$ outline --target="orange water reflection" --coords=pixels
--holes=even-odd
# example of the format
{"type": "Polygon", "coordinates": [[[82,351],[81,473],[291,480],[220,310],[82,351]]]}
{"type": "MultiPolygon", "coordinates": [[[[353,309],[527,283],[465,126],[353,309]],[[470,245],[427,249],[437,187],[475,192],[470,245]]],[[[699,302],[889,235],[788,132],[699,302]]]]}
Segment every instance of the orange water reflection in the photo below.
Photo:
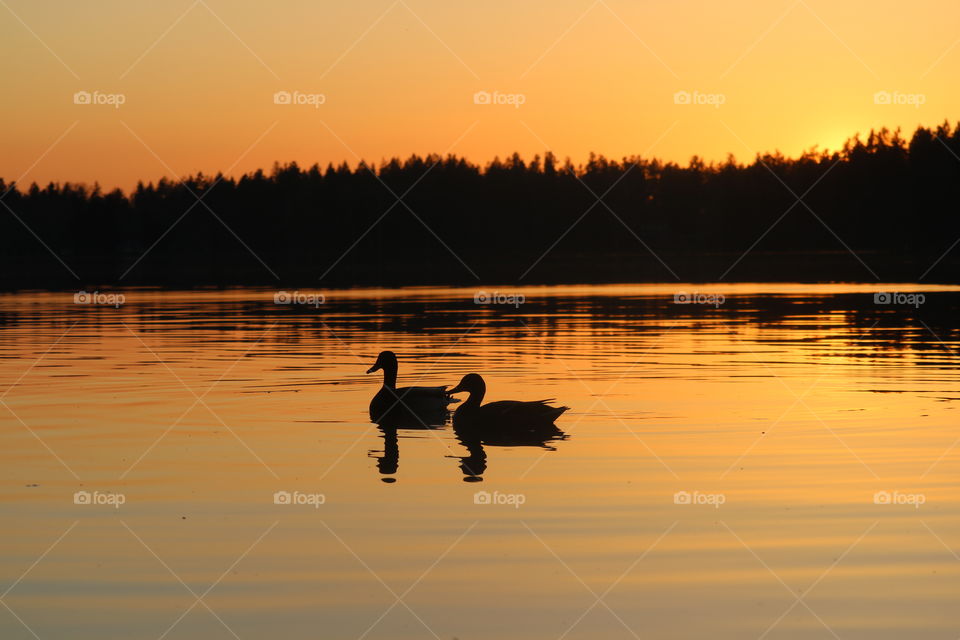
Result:
{"type": "Polygon", "coordinates": [[[328,291],[321,307],[274,305],[272,291],[178,292],[129,291],[121,308],[74,305],[71,293],[0,296],[4,522],[0,560],[9,610],[0,609],[0,636],[95,638],[261,636],[521,638],[560,637],[761,637],[952,637],[959,586],[956,404],[960,397],[956,288],[849,285],[650,286],[488,289],[526,297],[522,306],[474,304],[475,290],[328,291]],[[482,482],[464,483],[463,459],[479,455],[448,427],[387,432],[369,423],[365,410],[378,382],[364,371],[384,347],[401,355],[400,383],[454,384],[465,372],[482,372],[490,400],[556,398],[573,409],[558,422],[567,437],[539,446],[483,446],[482,482]],[[77,491],[124,496],[123,506],[74,504],[77,491]],[[874,293],[924,293],[921,306],[875,303],[874,293]],[[674,304],[678,291],[724,294],[722,304],[674,304]],[[324,496],[323,504],[274,504],[277,491],[324,496]],[[523,497],[522,503],[475,504],[477,492],[523,497]]]}

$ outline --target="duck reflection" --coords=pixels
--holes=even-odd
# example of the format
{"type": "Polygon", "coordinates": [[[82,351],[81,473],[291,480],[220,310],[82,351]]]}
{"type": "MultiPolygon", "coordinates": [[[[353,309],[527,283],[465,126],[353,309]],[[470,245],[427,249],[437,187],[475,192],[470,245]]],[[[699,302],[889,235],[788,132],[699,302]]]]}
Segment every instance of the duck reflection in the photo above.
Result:
{"type": "MultiPolygon", "coordinates": [[[[453,432],[458,441],[467,450],[468,456],[452,456],[458,459],[464,482],[483,482],[483,475],[487,469],[487,452],[485,447],[537,447],[552,451],[557,449],[549,443],[554,441],[565,440],[570,437],[556,426],[552,425],[524,432],[505,432],[496,428],[487,428],[470,421],[453,419],[453,432]]],[[[377,425],[383,439],[383,449],[368,450],[368,456],[376,461],[376,467],[383,483],[396,483],[399,468],[399,441],[401,429],[408,430],[442,429],[443,425],[429,425],[425,427],[401,426],[386,423],[377,425]]]]}
{"type": "Polygon", "coordinates": [[[377,424],[384,442],[383,450],[368,450],[368,457],[374,458],[382,482],[389,483],[395,483],[399,467],[399,430],[414,430],[423,431],[428,430],[443,429],[449,418],[449,412],[443,411],[430,414],[407,414],[403,420],[396,419],[396,414],[392,412],[393,419],[377,422],[371,414],[371,421],[377,424]]]}
{"type": "Polygon", "coordinates": [[[538,426],[524,430],[504,429],[494,424],[484,424],[454,415],[453,428],[458,441],[467,449],[469,455],[459,457],[464,482],[483,482],[483,475],[487,469],[487,455],[485,447],[538,447],[552,451],[557,449],[548,443],[553,441],[566,440],[569,436],[553,424],[538,426]]]}
{"type": "Polygon", "coordinates": [[[392,483],[397,480],[393,475],[397,473],[399,465],[399,448],[397,428],[385,425],[378,425],[384,441],[384,447],[382,451],[372,450],[368,451],[368,456],[375,459],[377,468],[382,477],[380,480],[386,483],[392,483]],[[375,454],[383,453],[379,456],[375,454]]]}

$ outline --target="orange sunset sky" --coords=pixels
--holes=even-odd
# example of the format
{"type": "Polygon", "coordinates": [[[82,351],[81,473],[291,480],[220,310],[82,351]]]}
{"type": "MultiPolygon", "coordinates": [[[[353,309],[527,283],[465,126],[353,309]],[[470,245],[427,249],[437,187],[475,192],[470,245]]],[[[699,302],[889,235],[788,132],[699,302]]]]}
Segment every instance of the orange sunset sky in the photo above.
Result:
{"type": "Polygon", "coordinates": [[[435,0],[374,0],[353,2],[185,0],[0,0],[3,88],[0,104],[5,129],[0,156],[0,178],[25,182],[72,181],[130,188],[138,181],[198,172],[238,174],[289,160],[304,165],[431,153],[457,153],[480,163],[517,151],[528,158],[547,149],[581,163],[592,150],[610,157],[638,154],[686,163],[692,155],[722,161],[728,153],[749,161],[757,151],[778,149],[791,156],[815,145],[835,149],[847,136],[882,126],[912,128],[960,119],[960,3],[951,0],[887,1],[764,0],[702,1],[549,0],[454,2],[435,0]],[[305,104],[275,104],[277,91],[297,92],[305,104]],[[476,104],[477,91],[497,92],[504,104],[476,104]],[[86,91],[107,104],[74,104],[74,93],[86,91]],[[676,103],[676,92],[687,92],[697,104],[676,103]]]}

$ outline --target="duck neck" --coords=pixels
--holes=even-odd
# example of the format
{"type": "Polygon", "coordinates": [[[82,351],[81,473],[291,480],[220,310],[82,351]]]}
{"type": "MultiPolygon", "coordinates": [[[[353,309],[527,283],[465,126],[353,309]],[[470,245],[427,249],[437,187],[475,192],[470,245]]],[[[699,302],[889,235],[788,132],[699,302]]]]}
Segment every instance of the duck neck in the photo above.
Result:
{"type": "Polygon", "coordinates": [[[383,367],[384,376],[384,380],[383,384],[385,387],[393,389],[396,388],[397,373],[397,369],[396,365],[391,366],[389,365],[383,367]]]}
{"type": "Polygon", "coordinates": [[[470,390],[468,398],[463,404],[463,406],[472,408],[479,407],[485,395],[485,386],[480,386],[471,390],[470,390]]]}

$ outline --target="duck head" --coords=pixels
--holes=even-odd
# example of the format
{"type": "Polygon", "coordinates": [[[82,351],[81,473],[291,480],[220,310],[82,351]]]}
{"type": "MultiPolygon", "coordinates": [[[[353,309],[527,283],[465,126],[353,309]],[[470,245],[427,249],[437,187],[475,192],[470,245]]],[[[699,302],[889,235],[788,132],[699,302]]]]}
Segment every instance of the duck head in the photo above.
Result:
{"type": "Polygon", "coordinates": [[[464,376],[456,387],[448,391],[449,394],[464,392],[468,392],[470,395],[464,406],[471,405],[469,406],[479,405],[485,395],[486,387],[483,379],[479,374],[471,373],[464,376]]]}
{"type": "Polygon", "coordinates": [[[374,365],[367,370],[367,374],[382,370],[384,371],[384,384],[388,386],[395,386],[397,371],[398,367],[396,355],[391,351],[382,351],[379,355],[374,365]]]}

